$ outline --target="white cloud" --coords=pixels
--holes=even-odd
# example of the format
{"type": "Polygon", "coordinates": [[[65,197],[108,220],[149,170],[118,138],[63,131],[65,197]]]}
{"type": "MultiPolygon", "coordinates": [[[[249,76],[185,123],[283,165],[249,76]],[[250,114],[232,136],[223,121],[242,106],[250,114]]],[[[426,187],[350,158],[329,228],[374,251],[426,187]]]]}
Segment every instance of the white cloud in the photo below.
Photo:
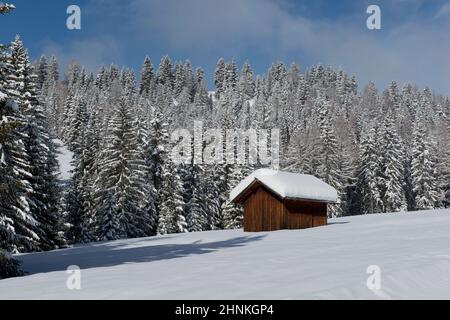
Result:
{"type": "MultiPolygon", "coordinates": [[[[356,74],[362,83],[372,80],[384,87],[390,80],[409,81],[422,85],[428,84],[440,92],[450,93],[450,44],[446,38],[446,31],[450,25],[444,18],[433,24],[418,20],[408,21],[408,15],[396,24],[382,22],[382,31],[371,31],[366,28],[365,20],[367,16],[365,9],[359,13],[352,12],[343,20],[333,21],[303,16],[290,11],[290,7],[282,1],[272,0],[192,0],[188,1],[170,0],[145,0],[113,1],[97,0],[91,4],[103,9],[103,14],[113,17],[123,17],[120,23],[127,32],[127,40],[152,44],[156,42],[169,52],[173,49],[186,52],[186,58],[192,58],[188,54],[217,59],[221,55],[246,59],[255,54],[267,57],[288,57],[292,60],[297,60],[305,55],[311,64],[320,62],[337,67],[343,67],[350,72],[356,74]]],[[[117,46],[108,42],[100,44],[95,42],[84,44],[83,49],[72,48],[64,51],[75,57],[80,54],[93,64],[103,59],[103,53],[113,47],[117,50],[117,46]]],[[[425,0],[396,0],[381,5],[383,19],[388,16],[389,9],[397,14],[403,10],[418,13],[425,0]]],[[[450,13],[450,5],[441,6],[435,17],[442,17],[450,13]]]]}
{"type": "Polygon", "coordinates": [[[122,49],[114,38],[108,36],[106,37],[97,37],[94,39],[89,39],[73,41],[65,46],[59,44],[51,41],[44,41],[43,46],[43,53],[48,56],[55,55],[57,58],[62,70],[73,61],[77,61],[83,64],[86,69],[93,72],[97,71],[98,67],[103,64],[108,65],[112,63],[121,61],[121,57],[122,49]]]}
{"type": "Polygon", "coordinates": [[[450,3],[447,3],[443,5],[436,14],[435,17],[436,18],[445,18],[450,16],[450,3]]]}

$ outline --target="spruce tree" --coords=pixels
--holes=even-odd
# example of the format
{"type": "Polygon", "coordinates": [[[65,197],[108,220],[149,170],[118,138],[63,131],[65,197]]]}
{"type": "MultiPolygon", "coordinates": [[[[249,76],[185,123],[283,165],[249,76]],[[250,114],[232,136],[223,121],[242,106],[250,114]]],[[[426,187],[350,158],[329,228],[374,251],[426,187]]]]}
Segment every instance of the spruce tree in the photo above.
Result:
{"type": "Polygon", "coordinates": [[[184,214],[184,208],[185,204],[182,196],[184,191],[180,178],[176,171],[176,167],[171,161],[167,161],[163,168],[163,182],[160,191],[160,208],[158,226],[158,234],[181,233],[189,231],[184,214]]]}
{"type": "Polygon", "coordinates": [[[141,73],[141,77],[139,93],[144,96],[149,96],[151,92],[153,84],[153,76],[154,78],[153,70],[153,66],[148,56],[146,56],[142,67],[141,73]]]}
{"type": "Polygon", "coordinates": [[[46,55],[42,55],[39,60],[37,68],[37,84],[38,88],[42,88],[44,84],[47,79],[48,75],[48,67],[47,58],[44,56],[46,55]]]}
{"type": "Polygon", "coordinates": [[[167,55],[162,58],[162,59],[160,63],[156,78],[158,84],[166,87],[167,88],[173,89],[174,81],[174,77],[172,68],[172,64],[169,57],[167,55]]]}
{"type": "MultiPolygon", "coordinates": [[[[339,165],[338,146],[333,126],[330,122],[332,122],[328,114],[329,105],[323,98],[319,97],[317,101],[316,107],[319,113],[320,142],[321,150],[321,162],[318,174],[324,181],[338,190],[338,196],[342,191],[342,178],[339,169],[339,165]]],[[[341,215],[341,208],[338,206],[330,206],[330,216],[335,217],[341,215]]]]}
{"type": "Polygon", "coordinates": [[[56,82],[59,80],[59,68],[57,60],[55,56],[53,55],[50,60],[50,62],[48,66],[47,79],[46,78],[47,81],[56,82]]]}
{"type": "MultiPolygon", "coordinates": [[[[47,119],[38,98],[38,87],[40,84],[38,76],[34,74],[33,67],[29,64],[28,55],[20,39],[16,39],[12,46],[11,63],[14,75],[18,79],[22,79],[21,85],[15,89],[19,97],[19,102],[26,119],[26,124],[23,130],[26,136],[24,139],[25,147],[29,160],[29,168],[30,176],[28,180],[33,191],[30,195],[31,209],[32,214],[38,222],[39,236],[41,240],[40,245],[42,249],[52,249],[57,247],[63,241],[58,237],[59,219],[56,212],[58,204],[58,188],[56,180],[56,173],[58,166],[55,153],[55,148],[50,137],[47,119]]],[[[45,69],[40,71],[47,73],[45,69]]],[[[45,77],[41,80],[45,81],[45,77]]]]}
{"type": "Polygon", "coordinates": [[[146,205],[145,200],[148,196],[148,189],[145,184],[146,170],[142,146],[138,144],[138,138],[134,129],[135,120],[130,109],[133,109],[134,99],[123,94],[110,121],[104,148],[101,152],[98,177],[96,182],[97,188],[96,198],[98,219],[97,234],[98,239],[108,240],[129,237],[145,236],[151,234],[151,218],[144,209],[146,205]]]}
{"type": "Polygon", "coordinates": [[[383,207],[386,212],[397,212],[403,209],[406,209],[406,200],[403,187],[403,161],[400,136],[398,136],[395,119],[392,112],[388,112],[382,125],[380,135],[381,133],[380,149],[382,157],[381,164],[380,188],[383,201],[383,207]]]}
{"type": "Polygon", "coordinates": [[[222,93],[224,92],[225,88],[224,86],[225,80],[226,65],[224,59],[220,58],[217,63],[215,71],[215,78],[214,82],[215,86],[216,89],[215,94],[216,99],[220,99],[222,93]]]}
{"type": "Polygon", "coordinates": [[[205,209],[205,199],[204,174],[202,166],[196,165],[191,165],[190,180],[189,182],[191,191],[189,200],[186,204],[186,215],[187,227],[190,232],[196,232],[206,230],[208,229],[208,224],[207,217],[208,213],[205,209]]]}
{"type": "Polygon", "coordinates": [[[249,63],[247,61],[243,66],[239,80],[239,89],[241,93],[246,100],[253,98],[255,94],[255,84],[253,76],[253,72],[249,63]]]}
{"type": "MultiPolygon", "coordinates": [[[[243,224],[243,208],[232,202],[228,200],[223,205],[224,227],[226,229],[235,229],[242,228],[243,224]]],[[[244,179],[249,172],[248,168],[244,166],[239,165],[235,165],[228,168],[230,170],[227,181],[227,186],[228,190],[227,195],[235,187],[236,187],[239,182],[244,179]]]]}
{"type": "Polygon", "coordinates": [[[435,185],[436,180],[434,176],[435,165],[431,153],[431,147],[427,139],[425,130],[421,124],[416,124],[414,128],[413,139],[412,162],[411,172],[414,196],[415,196],[415,209],[420,210],[433,209],[437,201],[438,195],[437,189],[435,185]]]}
{"type": "Polygon", "coordinates": [[[16,71],[20,69],[16,62],[25,56],[26,50],[18,50],[20,39],[17,37],[14,55],[12,50],[7,53],[3,46],[0,52],[0,159],[0,213],[0,247],[10,251],[26,251],[39,250],[40,237],[37,226],[38,222],[31,212],[29,195],[33,190],[29,181],[31,177],[29,159],[24,142],[27,136],[24,130],[27,123],[22,104],[25,97],[21,96],[21,92],[24,82],[23,75],[16,71]]]}
{"type": "Polygon", "coordinates": [[[360,194],[362,206],[362,213],[366,214],[369,213],[378,213],[383,211],[383,205],[379,188],[379,181],[381,170],[380,156],[377,141],[377,132],[375,128],[371,128],[368,134],[364,136],[361,145],[359,165],[358,187],[360,194]]]}

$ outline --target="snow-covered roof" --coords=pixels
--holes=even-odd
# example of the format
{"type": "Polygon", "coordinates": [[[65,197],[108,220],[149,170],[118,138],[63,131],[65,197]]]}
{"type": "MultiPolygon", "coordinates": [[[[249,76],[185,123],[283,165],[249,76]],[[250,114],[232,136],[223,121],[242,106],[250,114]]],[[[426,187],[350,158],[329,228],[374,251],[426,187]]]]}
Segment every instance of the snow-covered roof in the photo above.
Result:
{"type": "Polygon", "coordinates": [[[338,197],[336,189],[312,175],[301,174],[279,171],[268,169],[260,169],[255,171],[238,184],[230,193],[230,200],[232,201],[239,197],[249,186],[256,181],[260,183],[282,198],[286,198],[301,199],[328,202],[338,202],[338,197]]]}

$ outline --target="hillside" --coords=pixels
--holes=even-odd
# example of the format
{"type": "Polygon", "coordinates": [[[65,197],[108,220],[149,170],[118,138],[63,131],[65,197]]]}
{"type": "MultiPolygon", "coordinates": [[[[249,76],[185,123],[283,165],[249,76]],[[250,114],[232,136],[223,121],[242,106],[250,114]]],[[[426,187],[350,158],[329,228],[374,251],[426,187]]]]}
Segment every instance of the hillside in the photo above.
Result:
{"type": "Polygon", "coordinates": [[[24,254],[16,257],[24,262],[23,268],[32,274],[24,277],[0,281],[0,299],[38,298],[43,299],[116,299],[120,298],[155,299],[225,299],[229,298],[246,299],[338,299],[363,298],[373,299],[438,298],[449,298],[450,291],[450,210],[422,211],[424,212],[358,216],[331,220],[328,226],[304,230],[281,231],[266,233],[245,233],[240,230],[201,232],[89,244],[51,252],[24,254]],[[67,290],[66,285],[67,274],[65,270],[68,265],[79,265],[82,269],[81,290],[67,290]],[[366,288],[367,270],[369,265],[378,265],[381,269],[381,290],[375,293],[366,288]]]}

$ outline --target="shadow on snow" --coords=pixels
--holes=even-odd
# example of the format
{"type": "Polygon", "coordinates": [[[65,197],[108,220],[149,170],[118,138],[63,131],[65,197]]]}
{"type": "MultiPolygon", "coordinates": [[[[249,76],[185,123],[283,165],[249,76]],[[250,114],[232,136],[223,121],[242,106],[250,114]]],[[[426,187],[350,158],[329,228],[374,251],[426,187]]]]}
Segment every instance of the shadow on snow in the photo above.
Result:
{"type": "Polygon", "coordinates": [[[187,244],[156,244],[158,245],[145,244],[151,239],[141,239],[135,242],[143,243],[143,245],[138,247],[128,247],[134,243],[113,241],[105,243],[97,243],[91,246],[87,245],[76,246],[72,248],[52,251],[41,253],[32,253],[17,257],[23,264],[22,269],[30,274],[41,273],[66,270],[68,266],[76,265],[83,269],[117,266],[122,264],[148,262],[186,257],[192,255],[207,254],[218,250],[243,246],[250,242],[261,240],[266,235],[259,235],[257,236],[245,236],[214,242],[203,242],[200,240],[187,244]]]}

